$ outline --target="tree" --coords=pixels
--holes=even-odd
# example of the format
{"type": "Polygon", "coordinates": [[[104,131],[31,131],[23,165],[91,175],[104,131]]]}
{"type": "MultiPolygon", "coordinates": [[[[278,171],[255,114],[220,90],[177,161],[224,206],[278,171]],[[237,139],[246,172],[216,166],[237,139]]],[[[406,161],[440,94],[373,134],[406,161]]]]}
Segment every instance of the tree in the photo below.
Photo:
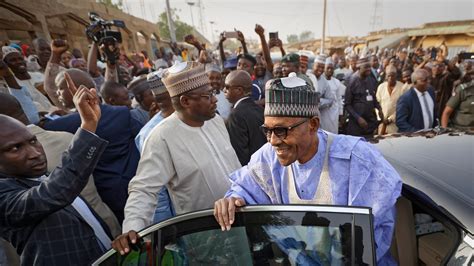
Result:
{"type": "Polygon", "coordinates": [[[290,34],[292,35],[288,35],[287,38],[288,43],[294,43],[298,42],[298,36],[295,34],[290,34]]]}
{"type": "Polygon", "coordinates": [[[302,31],[304,32],[300,33],[300,37],[299,40],[303,42],[303,41],[307,41],[313,39],[314,39],[314,33],[310,31],[302,31]]]}
{"type": "MultiPolygon", "coordinates": [[[[193,27],[179,20],[179,16],[175,15],[176,11],[176,9],[172,9],[171,12],[174,24],[176,36],[176,40],[179,41],[183,41],[185,36],[193,33],[193,27]]],[[[166,11],[162,13],[161,13],[159,17],[158,25],[161,37],[165,38],[170,39],[170,35],[166,11]]]]}
{"type": "Polygon", "coordinates": [[[97,0],[97,4],[98,3],[105,5],[106,7],[110,7],[115,8],[121,10],[122,10],[123,4],[123,0],[118,0],[117,3],[113,3],[112,0],[97,0]]]}

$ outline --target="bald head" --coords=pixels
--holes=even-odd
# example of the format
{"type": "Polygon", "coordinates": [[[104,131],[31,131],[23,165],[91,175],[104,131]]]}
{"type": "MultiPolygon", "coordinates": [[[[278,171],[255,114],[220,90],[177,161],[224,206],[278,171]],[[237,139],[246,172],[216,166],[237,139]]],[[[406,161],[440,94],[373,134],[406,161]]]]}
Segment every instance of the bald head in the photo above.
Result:
{"type": "Polygon", "coordinates": [[[11,117],[20,121],[24,124],[26,125],[30,124],[30,123],[20,104],[17,99],[13,96],[9,94],[4,93],[0,93],[0,114],[11,117]]]}
{"type": "Polygon", "coordinates": [[[411,78],[413,83],[414,83],[415,88],[419,91],[422,92],[426,91],[428,88],[429,80],[428,80],[430,75],[429,72],[423,69],[416,69],[412,74],[411,78]]]}
{"type": "Polygon", "coordinates": [[[230,72],[227,76],[225,80],[225,86],[224,90],[225,96],[230,103],[236,103],[238,100],[251,94],[252,85],[252,81],[250,76],[247,71],[241,70],[237,70],[230,72]]]}
{"type": "Polygon", "coordinates": [[[59,95],[58,99],[65,108],[70,109],[74,108],[74,104],[72,100],[72,95],[67,88],[67,82],[66,84],[64,73],[68,73],[73,81],[77,88],[82,84],[88,88],[95,88],[95,84],[93,80],[90,75],[78,69],[68,69],[61,72],[56,76],[55,83],[58,90],[58,95],[59,95]]]}
{"type": "Polygon", "coordinates": [[[38,177],[46,173],[47,167],[46,155],[43,148],[34,135],[30,133],[26,126],[19,121],[6,115],[0,114],[0,136],[0,173],[13,177],[26,178],[38,177]]]}
{"type": "Polygon", "coordinates": [[[244,88],[246,92],[250,92],[251,91],[252,83],[251,77],[248,73],[248,72],[241,70],[236,70],[231,72],[226,76],[225,83],[226,85],[235,86],[240,86],[244,88]]]}

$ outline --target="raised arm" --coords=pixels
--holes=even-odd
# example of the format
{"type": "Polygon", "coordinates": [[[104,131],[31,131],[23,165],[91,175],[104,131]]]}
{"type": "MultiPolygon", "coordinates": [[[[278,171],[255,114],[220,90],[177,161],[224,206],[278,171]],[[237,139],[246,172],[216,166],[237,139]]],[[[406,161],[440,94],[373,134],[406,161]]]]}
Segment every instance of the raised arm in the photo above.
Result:
{"type": "Polygon", "coordinates": [[[67,152],[63,154],[61,166],[56,168],[49,176],[47,180],[38,185],[28,189],[19,191],[13,191],[9,189],[0,192],[0,202],[9,202],[12,204],[0,204],[0,225],[11,226],[20,226],[33,223],[46,217],[70,204],[79,194],[85,186],[108,142],[97,137],[94,133],[101,115],[98,98],[95,89],[89,89],[82,86],[76,89],[68,75],[68,87],[73,95],[73,101],[80,115],[82,123],[81,128],[77,131],[67,152]]]}
{"type": "Polygon", "coordinates": [[[100,50],[102,54],[106,54],[106,66],[105,77],[105,81],[113,81],[117,82],[119,81],[118,76],[118,72],[117,61],[119,57],[120,53],[119,45],[120,44],[116,43],[113,45],[107,45],[103,44],[100,46],[100,50]],[[112,61],[107,57],[114,57],[112,61]]]}
{"type": "Polygon", "coordinates": [[[261,43],[263,55],[265,59],[266,65],[266,69],[271,73],[273,73],[273,63],[270,54],[270,50],[267,42],[266,41],[264,33],[264,29],[261,25],[257,24],[256,24],[255,28],[255,32],[259,35],[261,43]]]}
{"type": "Polygon", "coordinates": [[[198,51],[198,54],[200,54],[201,50],[205,50],[203,46],[199,42],[192,34],[188,34],[190,35],[185,36],[185,42],[190,44],[194,46],[198,51]]]}
{"type": "Polygon", "coordinates": [[[225,56],[223,44],[226,39],[226,38],[222,32],[220,36],[219,47],[220,57],[221,59],[222,69],[224,69],[224,66],[226,58],[225,56]]]}
{"type": "Polygon", "coordinates": [[[243,50],[244,55],[245,54],[248,54],[248,50],[246,45],[245,38],[242,32],[241,31],[237,31],[238,35],[237,39],[241,42],[243,50]]]}
{"type": "Polygon", "coordinates": [[[67,52],[68,46],[67,41],[58,39],[51,42],[51,55],[50,59],[47,64],[45,71],[45,76],[44,87],[46,92],[51,100],[56,106],[60,108],[64,108],[58,99],[57,91],[57,87],[55,83],[55,79],[58,73],[65,70],[60,64],[61,60],[61,56],[66,50],[67,52]]]}
{"type": "Polygon", "coordinates": [[[279,48],[282,55],[282,57],[286,55],[286,53],[283,47],[283,44],[281,40],[279,39],[272,39],[271,41],[270,39],[269,45],[269,49],[272,49],[273,47],[277,47],[279,48]]]}
{"type": "Polygon", "coordinates": [[[88,52],[88,55],[87,66],[89,74],[94,78],[98,77],[100,74],[100,72],[97,66],[98,50],[98,45],[94,42],[93,42],[88,52]]]}

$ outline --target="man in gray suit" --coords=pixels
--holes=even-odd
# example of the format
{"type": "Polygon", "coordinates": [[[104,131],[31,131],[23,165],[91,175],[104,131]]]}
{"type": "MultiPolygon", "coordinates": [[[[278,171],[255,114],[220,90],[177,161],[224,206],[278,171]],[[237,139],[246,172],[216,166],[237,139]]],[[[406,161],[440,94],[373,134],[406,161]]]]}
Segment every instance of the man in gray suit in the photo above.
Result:
{"type": "Polygon", "coordinates": [[[81,128],[77,131],[69,148],[62,158],[62,164],[46,177],[47,161],[43,147],[21,122],[5,115],[0,115],[0,180],[0,236],[12,244],[20,256],[22,265],[87,265],[99,257],[106,249],[110,248],[110,234],[104,223],[82,198],[78,197],[85,185],[107,143],[94,134],[101,114],[96,90],[83,87],[76,89],[68,75],[69,87],[74,97],[74,103],[81,117],[81,128]]]}

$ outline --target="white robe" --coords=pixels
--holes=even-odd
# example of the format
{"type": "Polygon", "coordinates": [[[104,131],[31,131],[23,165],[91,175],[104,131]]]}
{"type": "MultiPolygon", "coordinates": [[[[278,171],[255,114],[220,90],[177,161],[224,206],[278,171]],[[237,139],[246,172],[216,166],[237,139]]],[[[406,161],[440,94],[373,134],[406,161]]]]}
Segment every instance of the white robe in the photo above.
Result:
{"type": "Polygon", "coordinates": [[[336,94],[332,91],[326,78],[322,74],[317,81],[318,86],[318,90],[317,90],[320,94],[320,102],[319,106],[320,114],[320,128],[335,134],[339,133],[338,132],[338,125],[339,107],[337,98],[336,94]]]}
{"type": "Polygon", "coordinates": [[[44,74],[37,72],[27,72],[30,74],[31,78],[27,80],[20,80],[15,77],[17,82],[19,85],[27,88],[38,111],[41,112],[49,112],[55,109],[53,105],[46,96],[41,93],[35,86],[44,82],[44,74]]]}
{"type": "Polygon", "coordinates": [[[155,127],[145,142],[136,175],[129,183],[129,196],[125,208],[125,219],[123,225],[123,233],[132,230],[138,231],[151,224],[153,216],[157,203],[157,195],[163,186],[167,186],[176,214],[180,214],[213,207],[215,201],[223,197],[230,186],[229,175],[235,170],[241,167],[238,157],[232,147],[223,119],[217,115],[213,119],[206,121],[202,127],[190,127],[180,120],[175,112],[155,127]]]}
{"type": "Polygon", "coordinates": [[[336,95],[338,108],[339,110],[339,115],[343,115],[344,105],[344,97],[346,89],[346,86],[343,84],[337,79],[333,77],[329,80],[327,80],[332,92],[336,95]]]}

